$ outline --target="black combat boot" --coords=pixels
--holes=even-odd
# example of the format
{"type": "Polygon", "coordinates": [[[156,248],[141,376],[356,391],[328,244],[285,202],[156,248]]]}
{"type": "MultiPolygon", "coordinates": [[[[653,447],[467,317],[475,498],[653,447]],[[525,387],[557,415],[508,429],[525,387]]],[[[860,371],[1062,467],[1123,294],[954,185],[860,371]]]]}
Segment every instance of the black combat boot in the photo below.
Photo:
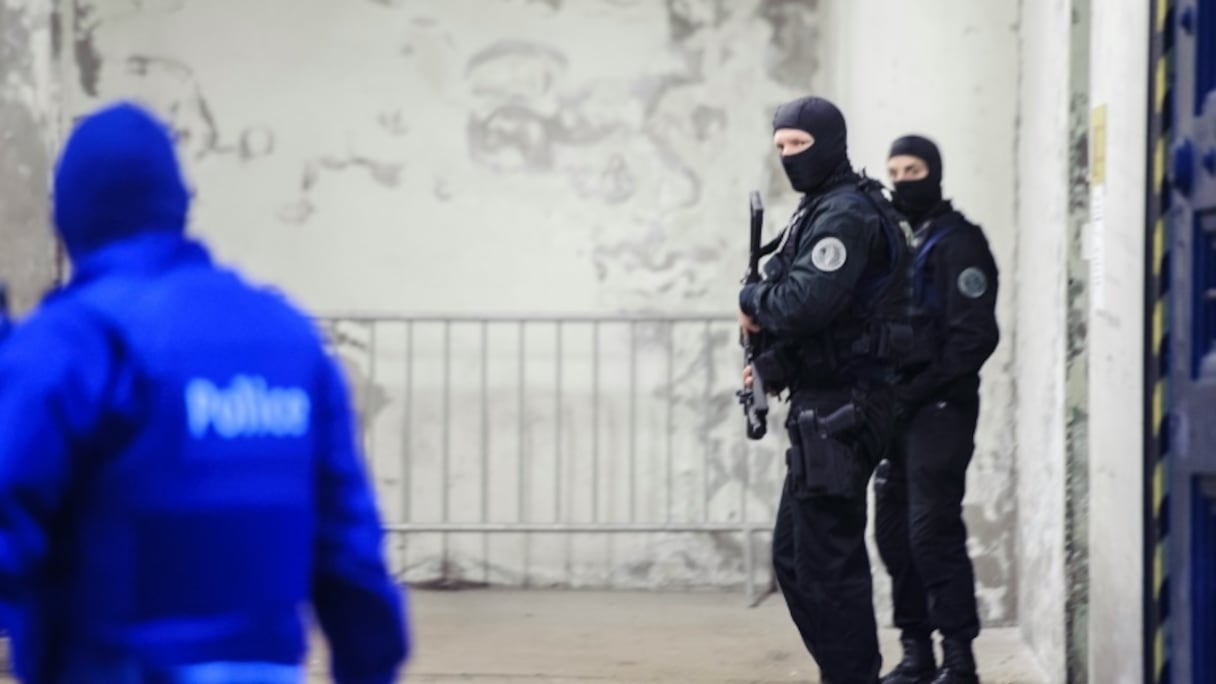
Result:
{"type": "Polygon", "coordinates": [[[942,644],[943,648],[943,667],[938,673],[936,678],[932,680],[932,684],[980,684],[976,671],[976,665],[972,651],[970,642],[945,639],[942,644]]]}
{"type": "Polygon", "coordinates": [[[893,670],[882,679],[880,684],[931,684],[936,671],[935,657],[931,638],[927,635],[912,636],[905,633],[901,638],[901,642],[903,649],[903,657],[893,670]]]}

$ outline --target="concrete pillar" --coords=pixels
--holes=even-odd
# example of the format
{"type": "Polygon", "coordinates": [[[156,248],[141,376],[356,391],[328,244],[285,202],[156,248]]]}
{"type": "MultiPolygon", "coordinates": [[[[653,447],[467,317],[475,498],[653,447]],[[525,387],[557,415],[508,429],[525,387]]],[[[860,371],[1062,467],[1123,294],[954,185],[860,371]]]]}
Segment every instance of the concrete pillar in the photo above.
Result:
{"type": "Polygon", "coordinates": [[[1014,188],[1017,216],[1017,266],[1014,276],[1018,329],[1016,333],[1017,433],[1019,576],[1029,579],[1019,597],[1018,615],[1023,634],[1051,681],[1065,681],[1065,565],[1064,551],[1066,418],[1065,409],[1067,270],[1069,247],[1069,79],[1061,77],[1070,64],[1072,35],[1069,2],[1022,2],[1019,23],[1021,65],[1016,77],[1019,91],[1019,118],[1017,134],[1017,181],[1014,188]]]}
{"type": "Polygon", "coordinates": [[[56,93],[52,55],[52,3],[29,0],[0,0],[0,278],[8,282],[14,307],[18,312],[28,309],[56,278],[56,250],[49,223],[50,178],[57,118],[56,93]]]}
{"type": "Polygon", "coordinates": [[[1092,115],[1093,124],[1091,189],[1093,210],[1088,238],[1092,276],[1091,305],[1088,317],[1090,342],[1089,411],[1092,457],[1089,463],[1089,588],[1096,600],[1089,607],[1089,681],[1128,684],[1142,681],[1144,617],[1143,511],[1144,471],[1141,454],[1144,435],[1142,400],[1144,396],[1145,252],[1149,228],[1146,224],[1147,122],[1150,20],[1149,4],[1135,0],[1111,0],[1094,4],[1091,51],[1092,115]]]}
{"type": "Polygon", "coordinates": [[[1072,684],[1087,683],[1088,607],[1089,512],[1088,505],[1089,488],[1088,375],[1089,371],[1088,314],[1090,275],[1083,237],[1089,213],[1089,123],[1091,0],[1071,0],[1068,73],[1067,232],[1065,322],[1065,467],[1064,480],[1065,628],[1065,679],[1072,684]]]}

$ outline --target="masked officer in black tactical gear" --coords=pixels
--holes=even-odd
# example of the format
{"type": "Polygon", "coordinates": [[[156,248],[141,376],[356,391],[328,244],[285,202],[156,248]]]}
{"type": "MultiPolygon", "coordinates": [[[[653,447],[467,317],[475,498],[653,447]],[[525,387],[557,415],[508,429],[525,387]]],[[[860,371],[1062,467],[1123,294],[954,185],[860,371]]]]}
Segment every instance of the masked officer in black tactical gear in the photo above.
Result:
{"type": "Polygon", "coordinates": [[[883,684],[977,684],[978,680],[971,645],[979,630],[973,570],[966,548],[967,534],[962,514],[967,468],[972,456],[979,408],[979,370],[998,345],[999,332],[995,314],[998,272],[984,233],[942,198],[942,161],[936,144],[922,137],[909,135],[892,143],[887,167],[895,187],[894,204],[914,227],[914,304],[918,315],[916,353],[903,370],[897,394],[900,406],[900,432],[896,445],[876,477],[876,537],[880,555],[892,579],[894,623],[902,631],[903,659],[883,680],[883,684]],[[931,638],[933,630],[942,633],[943,667],[937,670],[931,638]]]}
{"type": "Polygon", "coordinates": [[[866,483],[894,432],[894,353],[902,332],[906,346],[912,339],[908,322],[910,250],[896,214],[874,181],[855,174],[848,159],[845,119],[831,102],[812,96],[780,106],[774,118],[774,140],[792,188],[804,194],[786,230],[774,243],[775,254],[764,266],[765,280],[745,286],[739,296],[740,322],[746,334],[772,339],[772,348],[760,354],[744,372],[745,386],[758,373],[769,392],[790,391],[788,471],[778,510],[773,542],[774,572],[805,645],[830,684],[876,684],[881,666],[872,601],[872,576],[864,537],[867,516],[866,483]]]}

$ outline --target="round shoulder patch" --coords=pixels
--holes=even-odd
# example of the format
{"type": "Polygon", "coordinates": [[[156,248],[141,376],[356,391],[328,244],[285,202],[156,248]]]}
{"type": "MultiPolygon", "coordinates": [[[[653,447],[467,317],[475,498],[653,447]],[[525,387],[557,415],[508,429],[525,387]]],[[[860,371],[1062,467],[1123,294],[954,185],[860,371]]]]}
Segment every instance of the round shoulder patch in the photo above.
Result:
{"type": "Polygon", "coordinates": [[[832,236],[827,236],[816,242],[812,248],[812,263],[815,268],[821,271],[830,273],[839,270],[845,263],[847,259],[847,249],[841,240],[832,236]]]}
{"type": "Polygon", "coordinates": [[[957,285],[960,293],[969,298],[976,299],[982,296],[986,293],[988,286],[987,278],[983,271],[976,267],[968,267],[961,272],[957,280],[957,285]]]}

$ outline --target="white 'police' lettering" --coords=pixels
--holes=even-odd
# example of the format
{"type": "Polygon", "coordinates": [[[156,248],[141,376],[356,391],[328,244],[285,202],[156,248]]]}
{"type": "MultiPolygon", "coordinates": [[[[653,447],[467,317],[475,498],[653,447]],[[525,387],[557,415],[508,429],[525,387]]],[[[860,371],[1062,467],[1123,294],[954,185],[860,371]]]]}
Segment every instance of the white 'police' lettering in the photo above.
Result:
{"type": "Polygon", "coordinates": [[[266,379],[260,376],[236,375],[226,388],[219,388],[208,379],[194,378],[186,385],[184,397],[190,434],[197,439],[205,438],[209,428],[222,439],[232,439],[258,437],[299,437],[309,431],[311,402],[308,393],[298,387],[270,387],[266,379]]]}

